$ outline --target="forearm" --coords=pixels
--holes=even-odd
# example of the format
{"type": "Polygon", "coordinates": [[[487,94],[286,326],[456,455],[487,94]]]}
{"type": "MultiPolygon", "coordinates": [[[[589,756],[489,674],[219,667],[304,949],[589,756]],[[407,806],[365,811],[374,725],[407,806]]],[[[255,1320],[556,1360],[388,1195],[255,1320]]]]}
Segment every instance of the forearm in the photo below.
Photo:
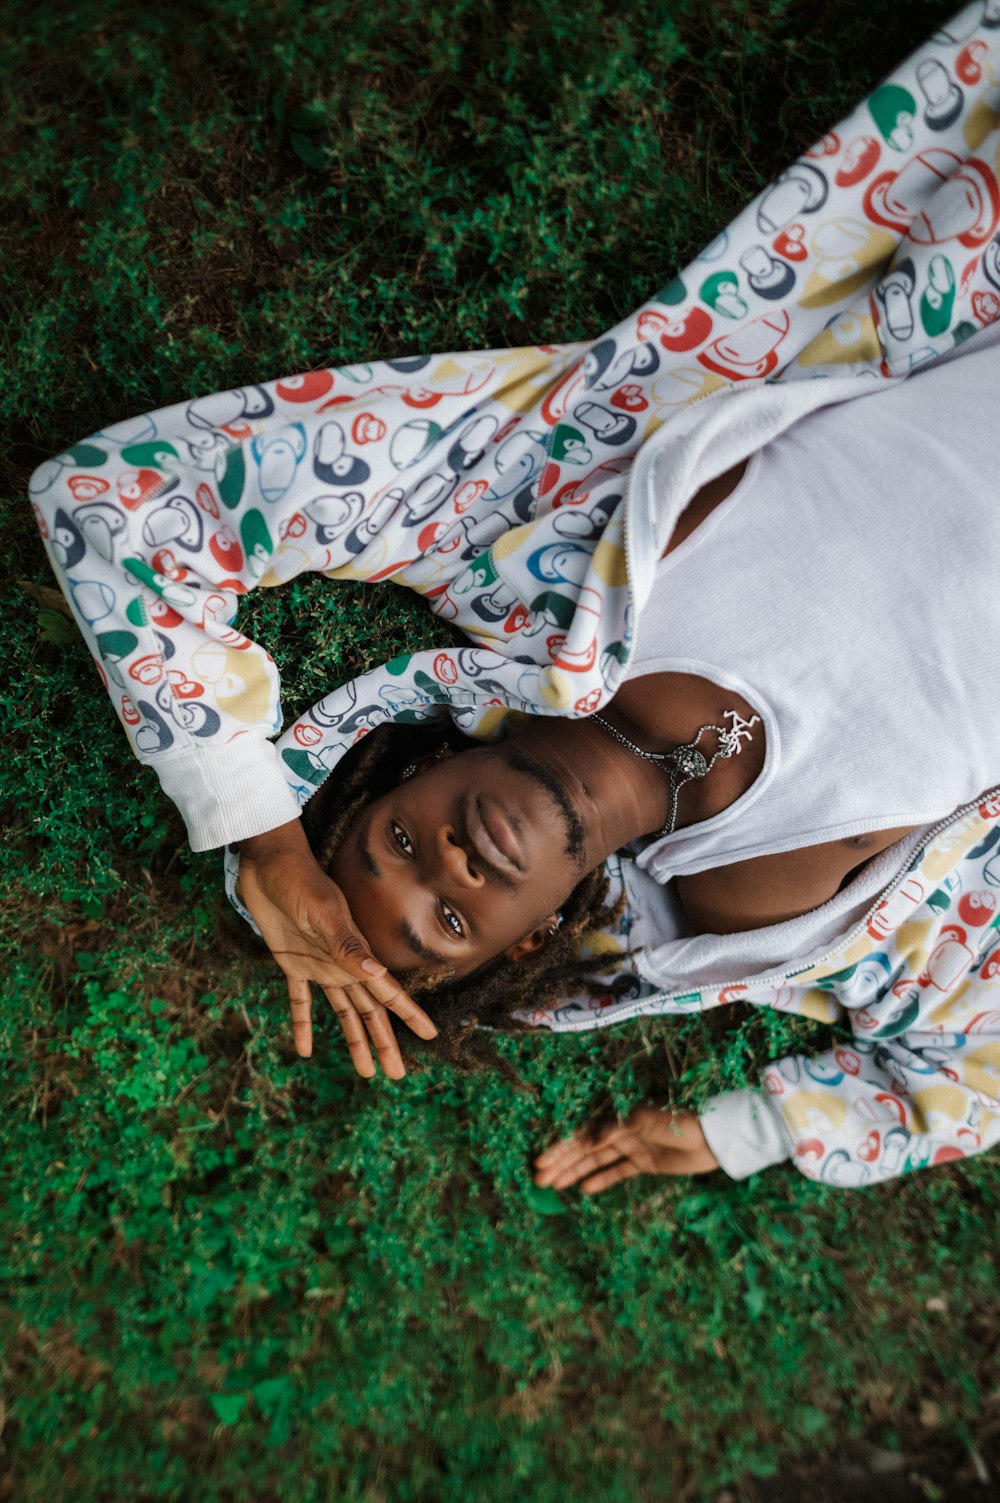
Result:
{"type": "Polygon", "coordinates": [[[772,1112],[780,1118],[791,1145],[796,1167],[808,1177],[846,1187],[884,1181],[912,1171],[980,1153],[1000,1141],[1000,1096],[994,1076],[1000,1045],[983,1038],[912,1032],[879,1042],[859,1039],[815,1057],[792,1056],[775,1062],[764,1071],[763,1082],[772,1112]]]}
{"type": "Polygon", "coordinates": [[[212,848],[290,820],[298,806],[269,735],[279,726],[279,675],[268,653],[231,627],[240,596],[255,587],[268,564],[273,541],[249,484],[238,493],[232,479],[232,455],[243,455],[228,435],[205,436],[177,407],[147,416],[149,433],[162,433],[158,443],[128,444],[113,429],[42,465],[31,479],[33,504],[51,564],[137,758],[158,772],[164,791],[178,804],[195,850],[212,848]],[[218,457],[214,468],[205,469],[205,446],[218,457]]]}
{"type": "Polygon", "coordinates": [[[314,860],[300,817],[296,817],[272,829],[239,841],[240,861],[254,862],[259,865],[271,860],[286,858],[314,860]]]}

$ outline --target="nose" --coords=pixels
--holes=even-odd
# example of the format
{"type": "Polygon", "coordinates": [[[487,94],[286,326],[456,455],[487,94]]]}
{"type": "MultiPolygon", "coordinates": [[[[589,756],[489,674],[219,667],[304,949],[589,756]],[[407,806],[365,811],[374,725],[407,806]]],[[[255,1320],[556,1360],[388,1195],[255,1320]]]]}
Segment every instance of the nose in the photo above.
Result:
{"type": "Polygon", "coordinates": [[[469,856],[461,844],[454,828],[450,826],[445,826],[440,831],[438,845],[439,860],[446,876],[458,885],[471,889],[480,887],[485,880],[484,874],[469,856]]]}

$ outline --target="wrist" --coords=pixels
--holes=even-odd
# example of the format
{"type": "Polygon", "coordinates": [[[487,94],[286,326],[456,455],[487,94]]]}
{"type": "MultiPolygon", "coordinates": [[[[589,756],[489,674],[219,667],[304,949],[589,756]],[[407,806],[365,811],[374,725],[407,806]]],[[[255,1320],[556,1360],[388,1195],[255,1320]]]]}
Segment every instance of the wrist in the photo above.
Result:
{"type": "Polygon", "coordinates": [[[259,865],[288,856],[313,859],[300,816],[273,829],[251,837],[239,842],[240,861],[259,865]]]}

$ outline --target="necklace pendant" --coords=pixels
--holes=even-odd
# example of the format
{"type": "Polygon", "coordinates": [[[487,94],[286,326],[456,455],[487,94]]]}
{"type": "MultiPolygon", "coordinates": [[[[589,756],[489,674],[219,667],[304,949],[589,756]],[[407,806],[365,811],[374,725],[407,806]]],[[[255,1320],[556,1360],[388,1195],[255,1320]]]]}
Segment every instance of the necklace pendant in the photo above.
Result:
{"type": "Polygon", "coordinates": [[[753,727],[760,723],[760,716],[755,714],[748,721],[736,711],[731,709],[724,712],[723,718],[731,721],[730,727],[719,731],[720,744],[719,755],[724,759],[741,753],[743,740],[753,741],[753,727]]]}
{"type": "Polygon", "coordinates": [[[699,779],[705,776],[708,770],[708,762],[704,755],[692,745],[677,748],[670,759],[674,767],[687,779],[699,779]]]}

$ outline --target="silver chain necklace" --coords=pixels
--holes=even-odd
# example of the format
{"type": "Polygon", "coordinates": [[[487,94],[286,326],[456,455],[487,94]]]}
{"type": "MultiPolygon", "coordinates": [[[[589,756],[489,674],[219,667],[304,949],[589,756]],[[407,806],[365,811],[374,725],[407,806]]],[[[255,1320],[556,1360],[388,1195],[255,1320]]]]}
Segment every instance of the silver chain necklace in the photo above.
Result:
{"type": "Polygon", "coordinates": [[[754,715],[748,721],[732,708],[723,712],[723,719],[732,721],[731,726],[702,725],[691,741],[668,752],[659,754],[643,750],[599,714],[592,714],[590,718],[608,735],[640,759],[658,765],[670,781],[670,801],[668,821],[654,838],[662,838],[674,832],[680,791],[688,782],[704,778],[718,760],[742,753],[744,739],[752,742],[754,725],[760,723],[760,715],[754,715]],[[719,746],[709,760],[697,745],[704,731],[715,731],[719,738],[719,746]]]}

